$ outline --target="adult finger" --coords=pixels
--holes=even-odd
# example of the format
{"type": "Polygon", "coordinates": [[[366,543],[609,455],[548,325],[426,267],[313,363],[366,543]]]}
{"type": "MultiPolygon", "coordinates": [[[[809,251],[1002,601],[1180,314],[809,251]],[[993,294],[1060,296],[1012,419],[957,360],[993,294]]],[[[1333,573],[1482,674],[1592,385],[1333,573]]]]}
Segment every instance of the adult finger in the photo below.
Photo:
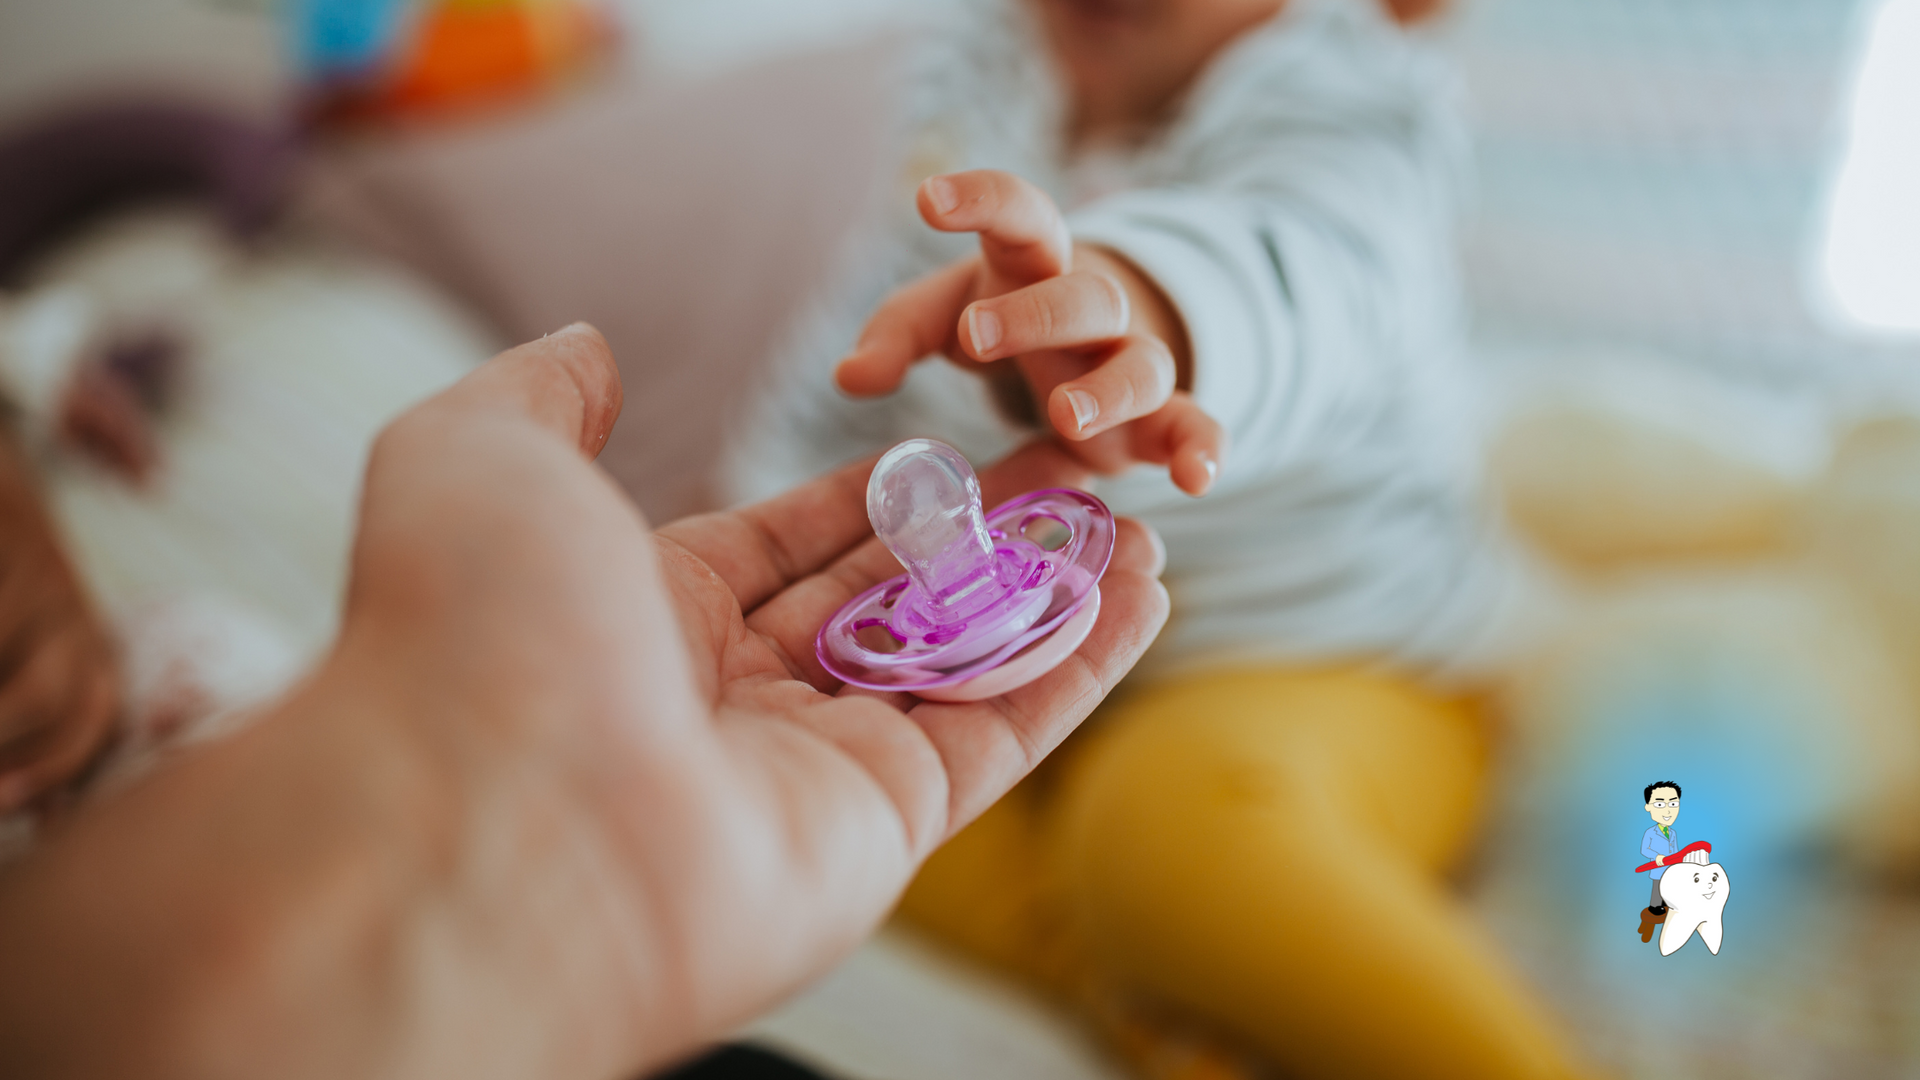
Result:
{"type": "Polygon", "coordinates": [[[862,541],[873,539],[864,501],[867,482],[878,455],[870,455],[764,502],[734,510],[703,514],[681,519],[657,530],[658,535],[679,544],[719,575],[747,613],[798,579],[814,573],[862,541]]]}
{"type": "Polygon", "coordinates": [[[945,833],[932,838],[935,845],[971,821],[1014,785],[1079,724],[1136,663],[1164,624],[1169,608],[1168,594],[1157,578],[1164,565],[1164,549],[1153,531],[1135,520],[1118,519],[1115,552],[1101,583],[1102,606],[1098,621],[1085,643],[1062,664],[1038,679],[999,698],[964,704],[921,702],[909,712],[934,745],[946,770],[949,801],[945,833]]]}
{"type": "Polygon", "coordinates": [[[973,291],[980,269],[977,257],[968,257],[901,287],[885,299],[866,324],[852,352],[837,367],[834,379],[847,394],[859,397],[876,396],[893,392],[900,385],[912,364],[924,357],[945,351],[953,336],[955,321],[973,291]]]}
{"type": "Polygon", "coordinates": [[[1172,354],[1160,339],[1147,335],[1130,335],[1092,370],[1053,388],[1046,405],[1052,427],[1069,440],[1084,440],[1123,423],[1154,413],[1168,402],[1175,389],[1177,373],[1172,354]]]}
{"type": "Polygon", "coordinates": [[[929,226],[947,232],[979,232],[982,254],[987,269],[1001,281],[1001,288],[1014,287],[1068,272],[1071,265],[1071,237],[1063,217],[1051,199],[1036,186],[1008,172],[997,170],[976,170],[931,177],[922,183],[916,196],[920,213],[929,226]]]}
{"type": "Polygon", "coordinates": [[[968,305],[960,318],[960,341],[968,356],[985,362],[1043,349],[1082,346],[1118,338],[1126,333],[1131,319],[1127,295],[1119,284],[1106,275],[1088,272],[1066,274],[968,305]]]}
{"type": "Polygon", "coordinates": [[[661,592],[645,520],[637,507],[589,459],[603,444],[620,408],[620,383],[611,355],[599,333],[583,323],[504,352],[464,379],[396,419],[376,438],[367,463],[353,550],[342,642],[405,643],[436,664],[450,654],[416,631],[498,636],[505,624],[465,617],[493,606],[518,611],[513,631],[537,639],[539,619],[583,639],[589,612],[632,618],[661,592]]]}
{"type": "Polygon", "coordinates": [[[120,705],[118,677],[107,646],[92,627],[76,614],[53,628],[0,687],[0,717],[25,723],[0,730],[0,813],[12,812],[35,796],[77,775],[104,742],[120,705]]]}
{"type": "Polygon", "coordinates": [[[578,323],[501,353],[417,410],[420,417],[444,420],[451,414],[507,410],[524,416],[576,445],[590,459],[601,450],[622,407],[622,390],[616,365],[608,345],[598,330],[586,323],[578,323]]]}

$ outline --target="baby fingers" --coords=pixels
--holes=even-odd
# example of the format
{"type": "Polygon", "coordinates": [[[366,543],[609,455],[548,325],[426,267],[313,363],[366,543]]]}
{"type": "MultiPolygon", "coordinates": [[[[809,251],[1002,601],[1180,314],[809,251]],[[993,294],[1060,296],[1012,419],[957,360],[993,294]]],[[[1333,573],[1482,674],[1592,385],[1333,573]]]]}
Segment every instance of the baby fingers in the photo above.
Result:
{"type": "Polygon", "coordinates": [[[921,186],[916,199],[923,219],[932,227],[949,232],[978,232],[985,266],[996,279],[992,292],[1061,274],[1071,266],[1072,244],[1064,219],[1053,202],[1041,189],[1013,174],[997,170],[973,170],[928,178],[921,186]]]}
{"type": "Polygon", "coordinates": [[[843,391],[858,397],[876,396],[896,391],[914,361],[947,349],[957,311],[964,306],[978,272],[978,259],[966,258],[899,288],[884,301],[869,320],[853,352],[839,363],[834,377],[843,391]]]}
{"type": "Polygon", "coordinates": [[[1054,429],[1071,440],[1084,440],[1123,423],[1153,414],[1168,402],[1176,386],[1175,362],[1165,343],[1153,336],[1136,334],[1121,339],[1116,349],[1088,373],[1054,387],[1047,401],[1047,415],[1054,429]]]}
{"type": "Polygon", "coordinates": [[[1142,462],[1167,463],[1172,481],[1183,491],[1192,496],[1203,495],[1211,488],[1225,459],[1227,438],[1224,429],[1184,392],[1175,392],[1159,410],[1139,420],[1127,429],[1132,457],[1142,462]]]}
{"type": "Polygon", "coordinates": [[[1111,278],[1100,273],[1080,272],[1057,277],[969,305],[960,317],[959,336],[963,348],[974,360],[989,361],[1044,349],[1081,347],[1125,336],[1131,319],[1127,293],[1111,278]]]}

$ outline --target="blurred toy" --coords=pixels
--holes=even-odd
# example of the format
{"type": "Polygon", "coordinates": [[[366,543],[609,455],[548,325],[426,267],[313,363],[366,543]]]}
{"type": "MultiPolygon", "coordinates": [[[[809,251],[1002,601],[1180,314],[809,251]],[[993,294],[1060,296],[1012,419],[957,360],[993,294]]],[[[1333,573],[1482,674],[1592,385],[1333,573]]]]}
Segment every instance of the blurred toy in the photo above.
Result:
{"type": "Polygon", "coordinates": [[[1683,358],[1647,352],[1587,348],[1556,356],[1539,371],[1502,372],[1500,392],[1508,401],[1490,453],[1490,472],[1503,491],[1510,515],[1555,556],[1580,569],[1620,566],[1666,559],[1729,559],[1777,551],[1788,541],[1799,499],[1824,463],[1829,439],[1826,417],[1817,404],[1748,390],[1697,371],[1683,358]]]}
{"type": "Polygon", "coordinates": [[[282,643],[304,665],[330,640],[342,591],[354,504],[365,454],[380,426],[408,404],[452,381],[491,350],[490,341],[430,291],[395,272],[313,244],[283,243],[251,251],[238,247],[204,211],[184,208],[132,211],[102,220],[37,262],[18,295],[16,320],[60,304],[69,355],[45,354],[48,369],[75,368],[101,343],[159,336],[175,344],[174,387],[152,420],[159,456],[151,481],[139,486],[87,455],[57,448],[42,449],[40,463],[48,501],[74,559],[100,605],[117,620],[191,597],[207,597],[282,643]]]}
{"type": "MultiPolygon", "coordinates": [[[[1876,397],[1888,415],[1859,419],[1841,414],[1834,396],[1729,376],[1682,355],[1628,357],[1589,350],[1540,357],[1533,387],[1515,381],[1495,435],[1495,475],[1513,518],[1562,571],[1564,610],[1508,675],[1502,698],[1511,729],[1501,842],[1487,853],[1477,887],[1480,911],[1616,1075],[1798,1075],[1784,1060],[1847,1061],[1856,1073],[1911,1067],[1911,1050],[1827,1021],[1795,1028],[1815,1007],[1808,990],[1878,1001],[1908,947],[1890,928],[1911,926],[1911,897],[1892,885],[1920,868],[1920,652],[1911,628],[1920,622],[1920,419],[1892,411],[1897,386],[1876,397]],[[1711,836],[1712,856],[1664,873],[1656,903],[1668,907],[1665,923],[1641,910],[1641,933],[1629,938],[1623,912],[1648,904],[1648,883],[1621,872],[1622,841],[1649,821],[1623,792],[1662,776],[1683,776],[1690,801],[1686,839],[1711,836]],[[1720,905],[1733,864],[1743,877],[1737,950],[1716,962],[1720,905]],[[1673,1051],[1695,1037],[1711,1049],[1673,1051]],[[1656,963],[1643,939],[1673,958],[1656,963]],[[1681,948],[1697,934],[1708,950],[1681,948]]],[[[1903,1031],[1912,1014],[1904,998],[1875,1023],[1903,1031]]]]}
{"type": "Polygon", "coordinates": [[[444,110],[528,94],[567,78],[604,53],[615,37],[611,14],[586,0],[305,0],[289,8],[293,44],[308,85],[311,113],[321,121],[346,121],[444,110]]]}
{"type": "Polygon", "coordinates": [[[400,410],[452,382],[496,349],[487,332],[422,282],[313,238],[264,231],[267,212],[247,215],[243,234],[219,210],[223,191],[244,188],[256,210],[271,211],[270,188],[238,183],[280,137],[210,116],[185,128],[225,131],[234,138],[176,142],[171,159],[159,153],[165,131],[182,130],[186,109],[155,128],[144,106],[52,121],[88,133],[132,132],[131,139],[86,139],[86,152],[48,157],[35,148],[73,142],[55,130],[0,141],[0,187],[20,169],[60,167],[64,176],[42,177],[46,190],[90,193],[88,198],[37,202],[25,208],[63,223],[57,236],[0,215],[0,233],[43,237],[0,268],[0,390],[31,460],[61,546],[120,643],[123,714],[111,745],[84,776],[91,783],[137,771],[169,747],[228,731],[250,708],[284,689],[330,642],[341,605],[360,476],[375,433],[400,410]],[[140,469],[87,441],[62,437],[63,416],[89,377],[124,385],[132,413],[117,418],[152,450],[140,469]]]}
{"type": "Polygon", "coordinates": [[[1875,419],[1836,441],[1830,416],[1818,401],[1764,395],[1712,380],[1682,361],[1612,360],[1575,365],[1553,390],[1518,398],[1496,440],[1495,469],[1512,517],[1565,570],[1567,611],[1508,681],[1508,702],[1526,737],[1519,752],[1536,841],[1565,853],[1601,850],[1605,827],[1580,805],[1647,773],[1693,773],[1724,816],[1714,834],[1740,850],[1750,877],[1768,872],[1759,857],[1817,848],[1870,867],[1907,866],[1920,856],[1920,635],[1920,560],[1920,419],[1875,419]]]}
{"type": "Polygon", "coordinates": [[[964,457],[942,442],[915,438],[894,446],[874,466],[867,492],[868,513],[877,535],[909,571],[854,598],[821,628],[816,647],[823,666],[843,681],[873,689],[908,691],[936,701],[971,701],[996,696],[1038,678],[1069,656],[1091,630],[1100,609],[1098,584],[1115,545],[1113,515],[1099,499],[1078,490],[1048,489],[1019,496],[983,516],[978,481],[964,457]]]}
{"type": "Polygon", "coordinates": [[[1869,610],[1882,628],[1920,700],[1920,416],[1892,413],[1862,420],[1838,441],[1829,469],[1809,493],[1804,519],[1806,539],[1813,560],[1833,573],[1850,595],[1869,610]]]}

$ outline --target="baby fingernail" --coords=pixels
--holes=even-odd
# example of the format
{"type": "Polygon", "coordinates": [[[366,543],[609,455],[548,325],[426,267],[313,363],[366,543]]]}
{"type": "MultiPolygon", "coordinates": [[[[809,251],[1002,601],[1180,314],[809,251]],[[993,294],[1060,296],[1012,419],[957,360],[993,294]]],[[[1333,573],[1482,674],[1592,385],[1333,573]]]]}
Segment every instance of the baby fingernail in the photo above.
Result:
{"type": "Polygon", "coordinates": [[[975,352],[984,355],[997,346],[1001,339],[1002,333],[999,319],[991,312],[975,307],[968,312],[970,335],[973,341],[975,352]]]}
{"type": "Polygon", "coordinates": [[[1069,389],[1064,392],[1073,411],[1078,429],[1083,431],[1097,418],[1099,409],[1097,401],[1093,395],[1083,390],[1069,389]]]}
{"type": "Polygon", "coordinates": [[[959,200],[957,192],[951,182],[941,177],[936,177],[926,181],[926,190],[930,201],[936,210],[943,215],[952,211],[957,207],[959,200]]]}
{"type": "Polygon", "coordinates": [[[1207,474],[1210,485],[1217,478],[1218,470],[1218,464],[1212,457],[1203,457],[1202,462],[1207,474]]]}

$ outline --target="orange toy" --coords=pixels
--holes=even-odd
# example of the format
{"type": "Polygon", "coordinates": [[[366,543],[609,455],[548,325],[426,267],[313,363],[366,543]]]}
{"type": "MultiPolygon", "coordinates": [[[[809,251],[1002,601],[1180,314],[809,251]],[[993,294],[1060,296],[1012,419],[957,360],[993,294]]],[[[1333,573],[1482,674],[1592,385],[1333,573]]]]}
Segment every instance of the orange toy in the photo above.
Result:
{"type": "Polygon", "coordinates": [[[426,4],[410,22],[383,64],[364,78],[323,88],[313,112],[321,122],[353,121],[376,117],[439,112],[505,100],[535,92],[568,76],[604,53],[615,38],[613,22],[604,10],[577,0],[440,0],[426,4]]]}

